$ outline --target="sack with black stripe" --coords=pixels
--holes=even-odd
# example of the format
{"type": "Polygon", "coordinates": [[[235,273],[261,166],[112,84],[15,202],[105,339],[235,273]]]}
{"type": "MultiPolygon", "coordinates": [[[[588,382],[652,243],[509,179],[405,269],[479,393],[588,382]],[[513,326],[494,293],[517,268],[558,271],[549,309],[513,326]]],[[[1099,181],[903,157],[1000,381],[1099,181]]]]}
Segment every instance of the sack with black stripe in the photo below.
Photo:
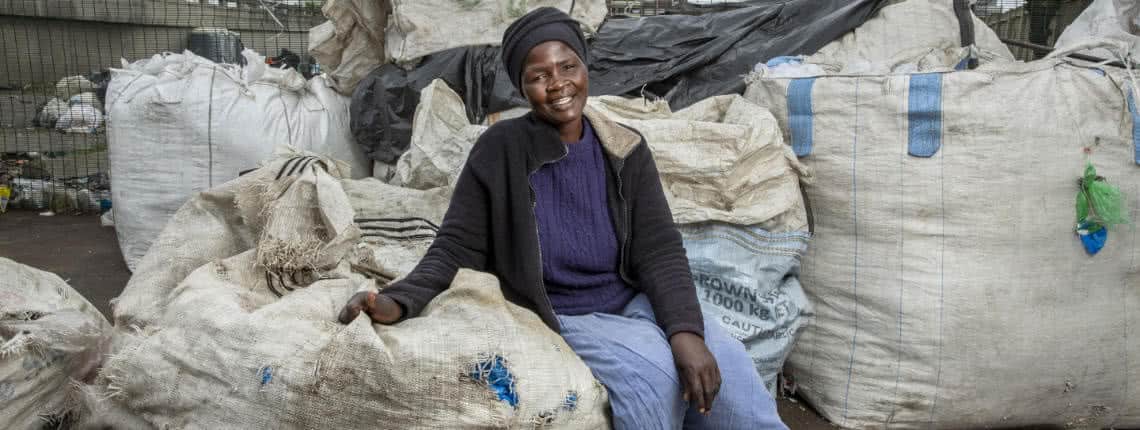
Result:
{"type": "Polygon", "coordinates": [[[392,326],[371,324],[364,314],[346,326],[335,320],[350,296],[406,275],[425,252],[435,235],[447,204],[446,190],[424,191],[393,187],[375,179],[345,180],[339,163],[305,154],[292,154],[189,201],[174,217],[117,303],[113,353],[106,361],[97,387],[89,395],[94,424],[117,424],[123,416],[160,428],[453,428],[602,428],[608,426],[606,391],[566,343],[530,311],[506,301],[494,276],[463,270],[456,277],[450,289],[432,301],[421,315],[392,326]]]}

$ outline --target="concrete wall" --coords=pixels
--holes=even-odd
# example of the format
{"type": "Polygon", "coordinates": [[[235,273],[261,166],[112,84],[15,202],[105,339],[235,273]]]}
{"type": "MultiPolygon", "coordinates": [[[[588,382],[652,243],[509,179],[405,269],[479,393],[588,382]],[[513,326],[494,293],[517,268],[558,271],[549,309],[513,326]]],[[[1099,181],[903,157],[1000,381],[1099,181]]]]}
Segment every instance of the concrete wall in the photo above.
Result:
{"type": "Polygon", "coordinates": [[[308,29],[324,21],[324,17],[295,8],[275,10],[276,21],[263,9],[244,5],[234,8],[169,0],[1,0],[0,5],[0,86],[20,88],[28,84],[53,83],[65,76],[88,73],[120,65],[120,58],[134,61],[165,51],[180,51],[187,48],[189,32],[196,27],[224,27],[240,33],[244,45],[265,55],[276,55],[282,47],[299,54],[305,53],[308,41],[308,29]]]}

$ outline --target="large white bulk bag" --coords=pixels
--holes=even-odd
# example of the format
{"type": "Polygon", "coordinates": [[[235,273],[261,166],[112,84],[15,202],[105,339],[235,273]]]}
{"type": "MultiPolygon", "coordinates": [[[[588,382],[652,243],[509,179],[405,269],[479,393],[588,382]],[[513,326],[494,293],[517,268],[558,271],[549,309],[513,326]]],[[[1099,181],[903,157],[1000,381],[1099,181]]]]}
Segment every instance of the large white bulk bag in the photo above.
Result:
{"type": "Polygon", "coordinates": [[[80,412],[78,383],[93,379],[106,351],[110,326],[101,313],[57,275],[36,269],[5,258],[0,258],[0,406],[0,421],[6,429],[35,429],[80,412]]]}
{"type": "Polygon", "coordinates": [[[1125,193],[1131,220],[1140,219],[1140,126],[1121,89],[1131,84],[1119,74],[1048,59],[1031,63],[989,63],[975,70],[928,74],[828,76],[790,79],[755,77],[745,97],[771,109],[801,160],[814,170],[815,182],[805,187],[814,213],[815,233],[800,278],[817,311],[814,326],[805,331],[787,365],[801,394],[832,422],[848,428],[968,428],[1046,424],[1104,428],[1140,427],[1140,368],[1135,365],[1140,352],[1134,328],[1140,325],[1140,236],[1132,225],[1111,229],[1106,247],[1094,256],[1088,255],[1075,234],[1075,199],[1088,148],[1097,171],[1125,193]]]}
{"type": "Polygon", "coordinates": [[[124,257],[132,270],[173,213],[193,194],[236,178],[240,172],[255,168],[281,144],[349,161],[354,177],[370,176],[370,163],[349,135],[349,98],[337,95],[320,76],[306,82],[296,71],[267,68],[252,51],[247,51],[247,68],[217,64],[189,53],[160,55],[113,70],[107,97],[108,131],[113,197],[116,210],[116,228],[124,257]]]}

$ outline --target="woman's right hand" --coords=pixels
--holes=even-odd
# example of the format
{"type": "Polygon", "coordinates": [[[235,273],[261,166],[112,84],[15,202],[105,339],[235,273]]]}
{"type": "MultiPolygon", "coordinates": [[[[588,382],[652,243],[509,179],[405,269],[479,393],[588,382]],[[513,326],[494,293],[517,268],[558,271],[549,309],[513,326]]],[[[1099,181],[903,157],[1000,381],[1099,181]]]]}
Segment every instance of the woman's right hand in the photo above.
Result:
{"type": "Polygon", "coordinates": [[[374,322],[382,324],[390,324],[400,319],[403,315],[403,308],[391,298],[385,295],[378,294],[376,290],[359,292],[353,295],[341,311],[338,318],[341,323],[347,324],[356,319],[362,311],[374,322]]]}

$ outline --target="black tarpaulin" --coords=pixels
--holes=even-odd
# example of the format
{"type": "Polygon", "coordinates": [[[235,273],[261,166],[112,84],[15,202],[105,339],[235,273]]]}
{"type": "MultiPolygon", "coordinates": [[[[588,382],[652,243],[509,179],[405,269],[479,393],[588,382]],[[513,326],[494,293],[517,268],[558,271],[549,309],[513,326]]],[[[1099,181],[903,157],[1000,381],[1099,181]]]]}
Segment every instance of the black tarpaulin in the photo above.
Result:
{"type": "MultiPolygon", "coordinates": [[[[744,77],[756,64],[778,56],[811,54],[866,21],[887,0],[790,0],[695,16],[671,15],[606,20],[590,44],[590,95],[641,95],[666,99],[674,110],[682,109],[708,97],[744,92],[744,77]]],[[[357,141],[374,160],[392,164],[406,150],[410,142],[412,117],[419,100],[419,92],[435,78],[442,79],[465,100],[469,121],[481,123],[487,114],[526,104],[511,84],[501,64],[498,46],[476,46],[447,50],[423,58],[418,65],[409,70],[390,64],[379,67],[362,80],[354,93],[351,108],[351,129],[357,141]]]]}
{"type": "Polygon", "coordinates": [[[794,0],[697,16],[673,15],[609,20],[603,24],[591,46],[590,83],[591,95],[640,94],[644,86],[646,96],[664,97],[675,111],[709,97],[742,92],[744,88],[743,78],[756,64],[778,56],[811,54],[866,21],[886,1],[880,0],[794,0]]]}

